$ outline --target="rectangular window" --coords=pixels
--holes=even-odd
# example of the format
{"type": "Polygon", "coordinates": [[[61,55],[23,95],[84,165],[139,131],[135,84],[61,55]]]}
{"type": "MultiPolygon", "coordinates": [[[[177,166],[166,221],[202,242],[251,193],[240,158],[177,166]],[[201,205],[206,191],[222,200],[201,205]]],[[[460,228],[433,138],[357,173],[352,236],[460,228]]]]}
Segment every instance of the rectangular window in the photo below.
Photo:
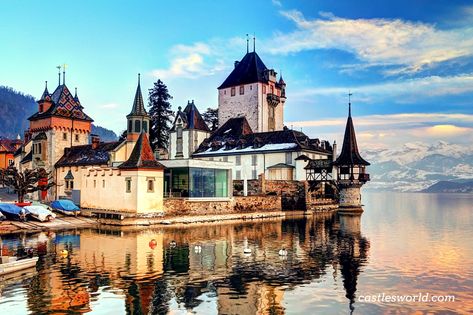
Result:
{"type": "Polygon", "coordinates": [[[130,193],[131,191],[131,178],[127,178],[125,179],[126,185],[126,193],[130,193]]]}
{"type": "Polygon", "coordinates": [[[41,154],[42,152],[42,145],[43,144],[39,143],[37,145],[38,154],[41,154]]]}
{"type": "Polygon", "coordinates": [[[156,180],[152,177],[148,178],[147,179],[147,192],[150,193],[154,192],[154,182],[156,180]]]}
{"type": "Polygon", "coordinates": [[[254,169],[252,171],[252,179],[257,179],[257,171],[258,170],[254,169]]]}
{"type": "Polygon", "coordinates": [[[69,184],[69,186],[71,190],[74,189],[74,181],[71,180],[69,184]]]}
{"type": "Polygon", "coordinates": [[[239,155],[238,154],[235,158],[236,164],[238,166],[242,165],[241,164],[241,156],[239,155]]]}
{"type": "Polygon", "coordinates": [[[96,180],[94,180],[94,188],[96,188],[96,180]]]}
{"type": "Polygon", "coordinates": [[[78,142],[79,140],[79,134],[75,134],[75,141],[78,142]]]}
{"type": "Polygon", "coordinates": [[[67,140],[67,133],[63,133],[63,140],[67,140]]]}
{"type": "Polygon", "coordinates": [[[263,85],[263,94],[266,94],[266,87],[267,86],[263,85]]]}
{"type": "Polygon", "coordinates": [[[241,172],[242,171],[238,170],[236,172],[236,180],[240,180],[241,178],[241,172]]]}
{"type": "Polygon", "coordinates": [[[103,180],[102,183],[102,188],[105,188],[105,180],[103,180]]]}
{"type": "Polygon", "coordinates": [[[252,90],[252,85],[250,85],[250,90],[252,90]]]}
{"type": "Polygon", "coordinates": [[[284,162],[288,165],[292,165],[292,152],[286,152],[285,157],[286,162],[284,162]]]}
{"type": "Polygon", "coordinates": [[[274,94],[274,87],[272,84],[270,87],[271,94],[274,94]]]}
{"type": "Polygon", "coordinates": [[[224,156],[223,159],[224,162],[228,162],[228,156],[224,156]]]}
{"type": "Polygon", "coordinates": [[[239,87],[239,94],[242,95],[244,94],[244,85],[243,85],[239,87]]]}
{"type": "Polygon", "coordinates": [[[231,90],[231,96],[235,96],[236,92],[235,91],[235,87],[232,87],[231,90]]]}
{"type": "Polygon", "coordinates": [[[252,166],[256,166],[257,164],[257,155],[252,155],[252,166]]]}

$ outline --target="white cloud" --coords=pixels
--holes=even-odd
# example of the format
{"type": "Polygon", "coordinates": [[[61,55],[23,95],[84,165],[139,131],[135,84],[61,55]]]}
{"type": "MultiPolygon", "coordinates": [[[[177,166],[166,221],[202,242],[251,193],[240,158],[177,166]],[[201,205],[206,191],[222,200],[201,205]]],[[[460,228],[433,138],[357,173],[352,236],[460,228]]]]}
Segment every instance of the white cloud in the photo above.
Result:
{"type": "Polygon", "coordinates": [[[231,38],[227,40],[213,39],[205,43],[199,42],[188,45],[179,44],[174,46],[170,49],[169,67],[157,69],[151,71],[152,76],[162,79],[170,79],[179,78],[194,79],[206,76],[211,76],[226,69],[230,69],[232,65],[228,60],[229,51],[234,51],[235,49],[244,47],[244,38],[231,38]]]}
{"type": "MultiPolygon", "coordinates": [[[[391,125],[399,126],[403,125],[406,126],[416,126],[428,124],[453,124],[451,123],[469,125],[473,126],[473,115],[469,114],[455,114],[433,113],[400,113],[398,114],[372,115],[353,117],[357,126],[379,126],[383,127],[391,125]]],[[[317,127],[338,126],[345,125],[346,121],[346,117],[341,117],[339,118],[323,119],[307,121],[295,121],[285,123],[288,125],[292,125],[296,127],[317,127]]]]}
{"type": "MultiPolygon", "coordinates": [[[[299,101],[309,100],[308,96],[325,95],[345,95],[349,89],[355,94],[357,100],[363,99],[367,102],[373,102],[373,97],[380,98],[389,98],[395,96],[408,96],[417,98],[422,97],[435,97],[445,95],[450,95],[468,93],[473,92],[473,74],[461,74],[463,75],[439,77],[441,76],[432,76],[394,81],[390,81],[379,84],[373,84],[354,87],[331,87],[309,88],[297,91],[291,94],[291,99],[299,101]]],[[[398,103],[408,100],[401,98],[397,98],[398,103]]]]}
{"type": "Polygon", "coordinates": [[[268,51],[274,54],[285,54],[316,49],[338,49],[350,52],[356,55],[358,59],[370,65],[396,65],[386,74],[396,74],[404,72],[415,72],[430,65],[460,57],[473,55],[473,30],[472,26],[446,30],[437,29],[435,25],[418,22],[413,22],[396,19],[349,19],[336,17],[329,13],[321,13],[322,18],[310,20],[305,18],[301,12],[293,10],[291,11],[281,11],[281,14],[296,24],[297,29],[290,33],[279,33],[267,45],[268,51]]]}
{"type": "Polygon", "coordinates": [[[107,109],[115,109],[120,107],[120,105],[115,103],[109,103],[107,104],[99,105],[100,108],[107,109]]]}
{"type": "MultiPolygon", "coordinates": [[[[367,146],[371,148],[378,147],[384,147],[392,145],[398,145],[406,142],[417,141],[422,141],[430,143],[440,140],[445,140],[471,144],[473,141],[473,115],[469,114],[429,113],[402,113],[398,114],[358,116],[354,117],[354,122],[357,133],[357,137],[361,146],[367,146]]],[[[296,129],[302,128],[309,136],[332,140],[336,140],[341,143],[346,122],[346,117],[335,118],[305,121],[299,121],[287,122],[286,125],[292,126],[296,129]]]]}

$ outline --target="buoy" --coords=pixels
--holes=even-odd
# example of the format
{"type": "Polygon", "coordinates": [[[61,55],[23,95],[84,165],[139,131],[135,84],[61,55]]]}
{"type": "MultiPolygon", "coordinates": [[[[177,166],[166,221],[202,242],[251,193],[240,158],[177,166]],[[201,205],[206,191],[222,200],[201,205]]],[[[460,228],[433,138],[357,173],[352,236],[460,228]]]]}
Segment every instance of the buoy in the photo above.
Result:
{"type": "Polygon", "coordinates": [[[279,250],[279,256],[287,256],[288,253],[286,249],[284,248],[283,248],[279,250]]]}
{"type": "Polygon", "coordinates": [[[251,254],[252,251],[251,248],[245,247],[247,248],[244,248],[243,252],[246,254],[251,254]]]}

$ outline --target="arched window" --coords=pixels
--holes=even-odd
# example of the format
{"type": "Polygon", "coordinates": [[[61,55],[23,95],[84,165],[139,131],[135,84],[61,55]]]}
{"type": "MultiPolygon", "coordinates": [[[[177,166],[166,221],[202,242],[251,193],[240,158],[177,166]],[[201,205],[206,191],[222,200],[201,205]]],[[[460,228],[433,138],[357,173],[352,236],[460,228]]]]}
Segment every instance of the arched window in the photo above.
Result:
{"type": "Polygon", "coordinates": [[[135,120],[135,131],[136,133],[140,133],[141,131],[141,122],[139,120],[135,120]]]}

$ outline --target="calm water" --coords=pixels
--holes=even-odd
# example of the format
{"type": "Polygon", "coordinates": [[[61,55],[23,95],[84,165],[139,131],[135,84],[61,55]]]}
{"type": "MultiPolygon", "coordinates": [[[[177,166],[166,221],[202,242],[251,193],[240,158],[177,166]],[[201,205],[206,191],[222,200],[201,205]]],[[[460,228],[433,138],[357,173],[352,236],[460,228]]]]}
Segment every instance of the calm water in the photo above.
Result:
{"type": "Polygon", "coordinates": [[[290,219],[174,228],[170,227],[138,230],[112,229],[95,229],[17,236],[3,239],[7,247],[34,246],[41,258],[37,271],[12,280],[1,280],[0,313],[5,314],[138,314],[187,313],[210,314],[353,314],[456,313],[473,313],[473,195],[391,194],[373,194],[364,194],[365,211],[360,218],[335,215],[311,216],[290,219]],[[389,295],[454,295],[456,300],[448,303],[418,302],[389,303],[359,301],[360,296],[384,294],[389,295]],[[277,252],[284,247],[288,252],[287,257],[280,257],[277,252]],[[245,246],[252,250],[251,254],[244,254],[245,246]]]}

